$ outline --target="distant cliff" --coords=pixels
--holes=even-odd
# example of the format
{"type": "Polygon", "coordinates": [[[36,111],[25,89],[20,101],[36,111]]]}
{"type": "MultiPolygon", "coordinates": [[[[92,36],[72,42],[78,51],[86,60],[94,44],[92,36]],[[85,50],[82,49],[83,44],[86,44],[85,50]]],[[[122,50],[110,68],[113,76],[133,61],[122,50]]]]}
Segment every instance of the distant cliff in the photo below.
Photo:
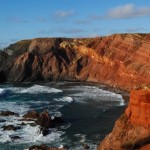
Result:
{"type": "Polygon", "coordinates": [[[0,53],[0,82],[5,81],[13,82],[36,81],[66,80],[81,81],[88,81],[97,82],[110,85],[111,86],[117,86],[126,89],[136,88],[150,84],[150,51],[149,47],[150,41],[150,34],[117,34],[109,36],[94,38],[77,39],[57,38],[40,38],[29,40],[23,40],[11,45],[5,49],[5,51],[0,53]]]}
{"type": "Polygon", "coordinates": [[[100,147],[99,145],[98,150],[149,150],[150,148],[150,116],[149,118],[150,110],[150,90],[133,90],[132,92],[131,90],[129,106],[127,108],[125,112],[116,122],[112,132],[108,135],[106,137],[100,144],[100,147]]]}

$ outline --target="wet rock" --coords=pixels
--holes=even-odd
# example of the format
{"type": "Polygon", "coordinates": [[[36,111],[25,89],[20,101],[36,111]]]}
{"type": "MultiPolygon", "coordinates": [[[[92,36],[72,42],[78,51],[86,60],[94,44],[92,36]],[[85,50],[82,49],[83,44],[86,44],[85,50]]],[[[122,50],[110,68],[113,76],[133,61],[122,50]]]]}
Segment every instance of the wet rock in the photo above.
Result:
{"type": "Polygon", "coordinates": [[[11,136],[11,139],[14,141],[22,138],[18,136],[11,136]]]}
{"type": "Polygon", "coordinates": [[[21,118],[23,119],[19,119],[19,121],[33,121],[31,122],[35,121],[35,119],[29,118],[21,118]]]}
{"type": "Polygon", "coordinates": [[[53,120],[47,111],[45,111],[39,114],[41,115],[39,117],[35,122],[42,127],[49,128],[51,128],[61,124],[63,121],[61,117],[54,117],[53,120]]]}
{"type": "Polygon", "coordinates": [[[45,135],[49,134],[49,128],[52,128],[57,126],[61,124],[59,123],[62,123],[63,122],[61,118],[59,117],[55,117],[53,120],[47,111],[45,111],[41,113],[40,114],[38,118],[35,122],[37,125],[40,125],[42,134],[45,136],[45,135]]]}
{"type": "Polygon", "coordinates": [[[91,147],[86,144],[84,144],[81,146],[85,149],[83,150],[86,150],[90,148],[91,147]]]}
{"type": "Polygon", "coordinates": [[[9,111],[1,111],[0,114],[0,116],[14,116],[12,115],[16,116],[19,116],[19,114],[9,111]]]}
{"type": "Polygon", "coordinates": [[[36,121],[35,120],[36,124],[37,124],[41,126],[41,127],[48,128],[52,126],[52,120],[48,112],[46,111],[45,111],[41,113],[40,114],[36,121]]]}
{"type": "Polygon", "coordinates": [[[36,126],[36,123],[26,123],[33,127],[36,126]]]}
{"type": "Polygon", "coordinates": [[[42,126],[40,130],[43,135],[44,136],[48,135],[50,132],[48,128],[43,127],[42,126]]]}
{"type": "Polygon", "coordinates": [[[19,125],[23,126],[27,125],[23,122],[19,125]]]}
{"type": "Polygon", "coordinates": [[[44,137],[45,136],[48,134],[49,134],[49,128],[52,127],[53,123],[52,125],[52,120],[48,112],[46,111],[45,111],[41,113],[40,114],[39,118],[34,122],[39,125],[40,125],[40,130],[44,137]]]}
{"type": "Polygon", "coordinates": [[[0,119],[0,123],[5,122],[7,121],[3,119],[0,119]]]}
{"type": "Polygon", "coordinates": [[[67,150],[63,148],[50,148],[45,145],[46,144],[41,144],[40,146],[36,145],[32,145],[34,146],[29,147],[29,150],[67,150]]]}
{"type": "Polygon", "coordinates": [[[5,126],[6,125],[2,126],[3,130],[11,130],[15,131],[19,129],[21,128],[17,126],[18,127],[16,127],[12,125],[7,125],[5,126]]]}
{"type": "Polygon", "coordinates": [[[39,113],[35,111],[29,111],[31,112],[27,112],[27,114],[23,115],[23,119],[24,118],[37,119],[39,117],[39,113]]]}

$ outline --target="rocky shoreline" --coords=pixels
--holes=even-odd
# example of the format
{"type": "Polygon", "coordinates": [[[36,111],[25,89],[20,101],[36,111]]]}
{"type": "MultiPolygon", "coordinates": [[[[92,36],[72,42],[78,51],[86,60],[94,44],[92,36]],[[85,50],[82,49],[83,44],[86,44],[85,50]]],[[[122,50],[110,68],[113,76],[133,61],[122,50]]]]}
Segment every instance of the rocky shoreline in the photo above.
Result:
{"type": "MultiPolygon", "coordinates": [[[[51,117],[49,113],[46,111],[39,113],[35,111],[30,111],[23,115],[18,121],[22,121],[22,123],[15,126],[12,124],[7,125],[3,125],[1,128],[5,131],[13,131],[20,130],[22,127],[23,126],[29,125],[33,127],[38,125],[40,128],[39,135],[41,132],[43,136],[45,136],[49,134],[49,129],[52,128],[57,127],[61,125],[62,125],[63,121],[64,120],[60,117],[51,117]],[[28,123],[28,121],[30,122],[32,123],[28,123]]],[[[32,149],[41,150],[65,150],[67,149],[59,148],[49,148],[45,145],[40,145],[42,146],[33,146],[29,147],[29,150],[34,150],[32,149]]],[[[4,118],[10,116],[15,116],[19,117],[19,114],[9,111],[1,111],[0,114],[0,116],[4,118]]],[[[15,141],[16,140],[20,139],[22,137],[16,136],[12,136],[11,139],[15,141]]],[[[1,120],[0,121],[1,122],[5,122],[5,119],[1,120]]]]}
{"type": "Polygon", "coordinates": [[[98,148],[98,150],[136,150],[134,149],[146,150],[150,149],[150,144],[149,146],[150,140],[150,121],[149,116],[150,112],[150,90],[132,90],[130,96],[130,101],[128,106],[124,114],[117,120],[113,129],[111,133],[108,135],[106,137],[100,144],[98,148]]]}
{"type": "MultiPolygon", "coordinates": [[[[132,89],[149,89],[150,81],[150,64],[149,66],[150,58],[149,44],[150,42],[150,34],[117,34],[105,37],[81,39],[51,38],[39,38],[31,40],[26,40],[18,42],[7,47],[4,51],[0,51],[0,82],[24,82],[47,81],[63,80],[72,81],[83,81],[100,83],[129,91],[132,89]]],[[[139,90],[135,91],[131,91],[130,101],[125,113],[118,119],[112,132],[101,143],[97,150],[106,150],[113,149],[111,150],[132,149],[144,149],[145,146],[150,148],[148,144],[150,143],[149,139],[150,135],[149,105],[150,97],[149,90],[139,90]]],[[[24,117],[24,119],[31,120],[35,119],[34,124],[40,125],[42,134],[44,135],[48,134],[48,128],[59,125],[62,121],[61,118],[54,118],[54,120],[45,112],[41,114],[32,111],[31,116],[27,113],[24,117]]],[[[3,126],[3,130],[19,130],[19,126],[15,127],[13,126],[3,126]]],[[[18,115],[11,112],[1,112],[1,115],[7,116],[8,115],[18,115]]],[[[18,137],[13,137],[17,139],[18,137]]]]}

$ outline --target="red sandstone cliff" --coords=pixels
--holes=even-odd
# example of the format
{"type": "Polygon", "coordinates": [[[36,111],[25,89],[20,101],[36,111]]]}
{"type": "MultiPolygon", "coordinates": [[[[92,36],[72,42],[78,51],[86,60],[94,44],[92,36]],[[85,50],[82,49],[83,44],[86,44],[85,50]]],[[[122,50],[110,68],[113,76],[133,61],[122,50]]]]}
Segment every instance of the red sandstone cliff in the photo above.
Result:
{"type": "Polygon", "coordinates": [[[112,132],[108,135],[106,137],[100,144],[100,145],[97,150],[139,150],[137,149],[144,150],[149,150],[150,148],[150,116],[149,118],[150,110],[150,90],[133,90],[132,92],[131,90],[129,106],[127,108],[125,112],[116,122],[112,132]]]}
{"type": "Polygon", "coordinates": [[[96,38],[86,39],[77,39],[55,38],[41,38],[30,40],[25,41],[21,41],[15,44],[10,45],[5,51],[6,54],[8,54],[7,59],[3,61],[0,65],[0,73],[4,73],[6,78],[5,81],[16,82],[30,81],[47,80],[70,80],[89,81],[102,83],[107,84],[112,86],[116,86],[126,88],[135,88],[143,86],[150,84],[150,52],[149,48],[150,38],[150,34],[118,34],[110,36],[96,38]]]}

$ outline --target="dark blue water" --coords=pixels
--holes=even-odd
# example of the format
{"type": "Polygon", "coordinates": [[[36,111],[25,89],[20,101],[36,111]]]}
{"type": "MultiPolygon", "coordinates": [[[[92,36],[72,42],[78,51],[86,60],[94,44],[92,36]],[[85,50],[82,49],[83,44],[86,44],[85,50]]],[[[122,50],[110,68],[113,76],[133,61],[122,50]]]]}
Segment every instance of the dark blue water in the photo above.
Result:
{"type": "Polygon", "coordinates": [[[125,107],[125,103],[122,95],[127,97],[128,95],[126,93],[119,91],[114,91],[117,93],[107,91],[105,86],[96,85],[84,83],[62,82],[53,82],[49,83],[39,83],[33,84],[29,83],[19,84],[0,84],[0,110],[9,110],[20,114],[20,117],[0,117],[0,120],[5,118],[6,122],[0,122],[0,150],[22,150],[27,148],[32,145],[43,143],[53,147],[67,146],[71,150],[81,150],[84,143],[88,144],[91,150],[95,150],[99,142],[111,131],[115,121],[123,112],[125,107]],[[64,123],[59,127],[50,129],[50,134],[46,136],[40,134],[38,125],[33,127],[29,125],[23,126],[20,130],[14,131],[3,131],[2,126],[11,124],[16,125],[20,124],[23,121],[18,121],[24,113],[30,110],[35,110],[41,112],[44,110],[48,110],[51,116],[60,116],[64,119],[64,123]],[[18,136],[21,138],[17,140],[10,139],[14,136],[18,136]]]}

